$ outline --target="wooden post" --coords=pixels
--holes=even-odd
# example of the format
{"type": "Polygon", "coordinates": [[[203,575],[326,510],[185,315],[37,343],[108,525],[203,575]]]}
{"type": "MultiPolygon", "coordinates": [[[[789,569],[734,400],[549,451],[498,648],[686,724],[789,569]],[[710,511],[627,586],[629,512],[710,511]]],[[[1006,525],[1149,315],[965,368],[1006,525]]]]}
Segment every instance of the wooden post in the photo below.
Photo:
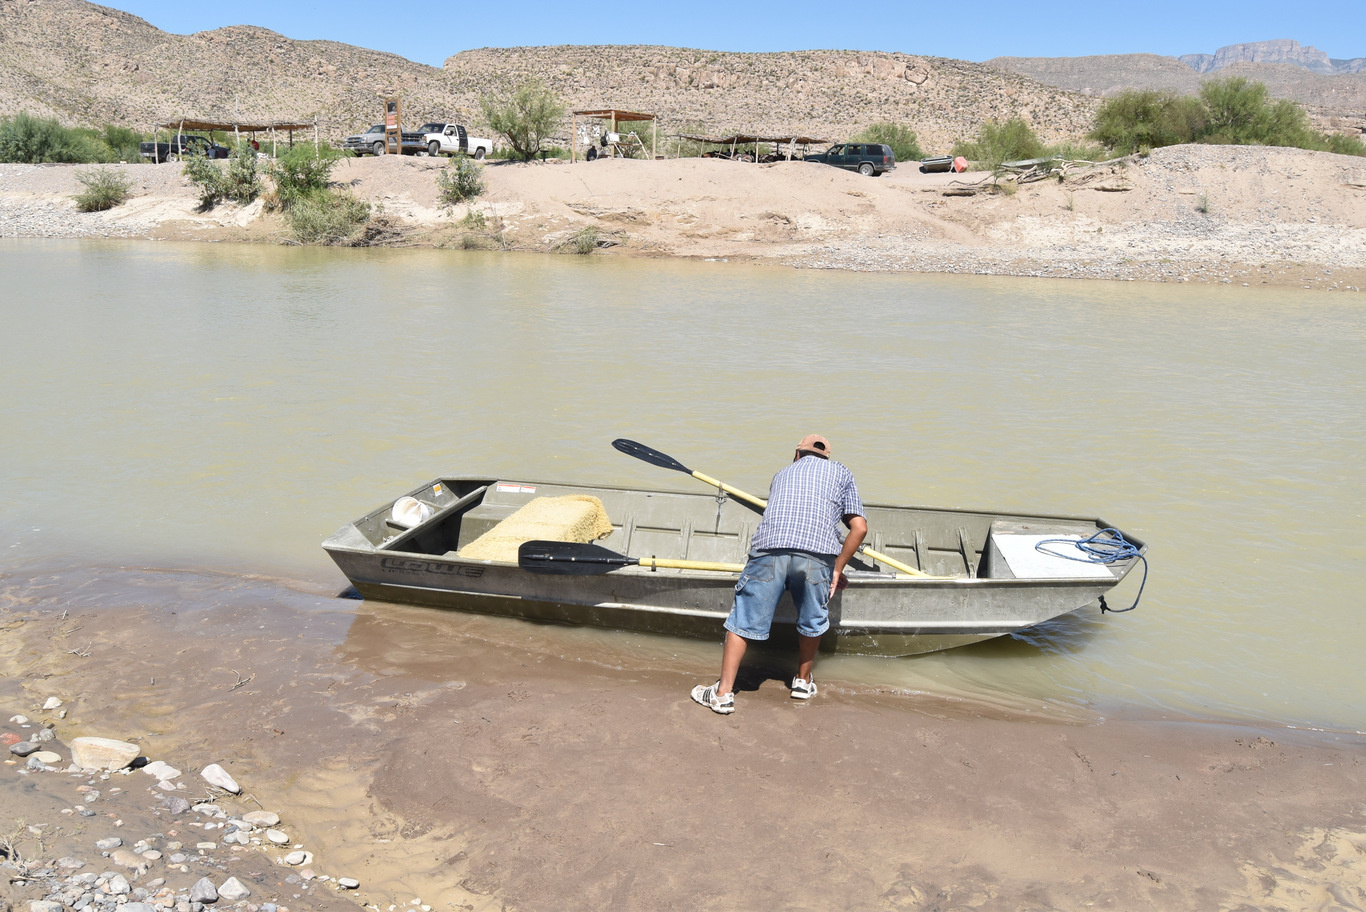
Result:
{"type": "Polygon", "coordinates": [[[390,133],[393,133],[395,144],[395,154],[401,154],[402,150],[401,119],[401,103],[399,98],[395,96],[386,98],[385,103],[385,143],[384,154],[389,154],[388,146],[390,133]]]}

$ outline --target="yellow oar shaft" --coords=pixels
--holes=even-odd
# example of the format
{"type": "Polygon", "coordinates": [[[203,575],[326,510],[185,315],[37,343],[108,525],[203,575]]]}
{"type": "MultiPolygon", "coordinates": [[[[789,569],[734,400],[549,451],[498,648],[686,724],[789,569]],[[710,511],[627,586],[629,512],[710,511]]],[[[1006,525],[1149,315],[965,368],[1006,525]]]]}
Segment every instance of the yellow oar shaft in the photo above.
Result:
{"type": "Polygon", "coordinates": [[[747,502],[761,509],[765,508],[767,504],[766,500],[761,499],[699,472],[693,471],[692,476],[697,479],[721,490],[740,500],[747,502]]]}
{"type": "Polygon", "coordinates": [[[922,571],[894,559],[886,555],[865,546],[862,546],[859,550],[871,558],[892,568],[911,575],[924,577],[929,575],[922,571]]]}
{"type": "Polygon", "coordinates": [[[743,565],[726,563],[646,558],[642,558],[638,560],[639,566],[652,569],[680,569],[739,573],[744,569],[743,565]]]}
{"type": "MultiPolygon", "coordinates": [[[[720,481],[697,471],[691,471],[692,476],[701,481],[762,509],[766,508],[767,501],[744,492],[720,481]]],[[[915,576],[929,576],[922,571],[872,549],[866,546],[861,546],[860,552],[896,570],[915,576]]]]}

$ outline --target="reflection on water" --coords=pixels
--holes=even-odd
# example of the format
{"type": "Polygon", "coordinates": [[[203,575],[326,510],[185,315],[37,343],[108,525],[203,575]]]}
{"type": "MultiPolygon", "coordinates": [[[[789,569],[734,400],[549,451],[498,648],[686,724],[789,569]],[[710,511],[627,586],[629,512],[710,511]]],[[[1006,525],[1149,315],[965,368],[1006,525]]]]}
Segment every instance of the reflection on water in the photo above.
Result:
{"type": "MultiPolygon", "coordinates": [[[[953,277],[830,274],[745,266],[426,251],[332,251],[216,245],[0,240],[7,353],[0,370],[7,396],[0,404],[0,539],[11,573],[31,563],[126,564],[279,574],[340,592],[345,583],[317,545],[340,524],[443,472],[490,472],[518,478],[682,487],[696,483],[616,453],[609,441],[629,436],[745,490],[762,492],[798,436],[816,430],[830,437],[869,501],[1097,515],[1151,543],[1152,576],[1137,612],[1099,617],[1091,610],[1020,637],[912,660],[830,659],[825,679],[1131,712],[1260,717],[1294,724],[1359,725],[1366,674],[1357,661],[1362,563],[1363,334],[1366,320],[1350,298],[1283,291],[953,277]]],[[[714,662],[714,644],[641,639],[623,654],[645,667],[684,652],[714,662]]],[[[613,634],[522,625],[526,637],[558,655],[613,634]]],[[[1115,593],[1112,605],[1132,601],[1136,575],[1115,593]]]]}

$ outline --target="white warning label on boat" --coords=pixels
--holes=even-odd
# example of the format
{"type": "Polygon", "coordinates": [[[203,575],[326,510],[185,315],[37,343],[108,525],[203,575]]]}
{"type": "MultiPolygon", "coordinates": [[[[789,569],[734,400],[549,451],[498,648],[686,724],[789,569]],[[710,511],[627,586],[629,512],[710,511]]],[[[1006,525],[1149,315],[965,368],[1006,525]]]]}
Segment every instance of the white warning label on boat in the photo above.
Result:
{"type": "Polygon", "coordinates": [[[526,494],[534,494],[537,487],[530,485],[507,483],[498,483],[496,486],[496,491],[501,493],[526,494]]]}

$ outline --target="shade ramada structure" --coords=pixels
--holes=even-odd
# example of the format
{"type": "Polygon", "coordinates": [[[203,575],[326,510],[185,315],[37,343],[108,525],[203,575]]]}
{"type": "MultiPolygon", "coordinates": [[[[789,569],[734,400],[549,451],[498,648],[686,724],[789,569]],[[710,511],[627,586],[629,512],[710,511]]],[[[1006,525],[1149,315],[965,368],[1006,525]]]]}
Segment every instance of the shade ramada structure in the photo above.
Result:
{"type": "Polygon", "coordinates": [[[578,131],[577,121],[581,117],[592,119],[609,120],[609,131],[615,133],[618,123],[650,121],[652,126],[651,158],[656,157],[657,131],[656,115],[615,109],[595,109],[593,110],[577,110],[572,112],[572,128],[570,144],[571,163],[576,160],[578,131]]]}
{"type": "Polygon", "coordinates": [[[215,120],[202,118],[183,117],[168,119],[164,121],[152,124],[154,136],[157,131],[163,129],[175,131],[178,136],[188,130],[215,132],[233,132],[239,139],[243,133],[253,136],[257,133],[265,133],[272,144],[272,155],[277,137],[282,133],[288,134],[288,142],[292,146],[294,132],[312,128],[314,134],[313,139],[316,145],[318,141],[317,122],[215,120]]]}

